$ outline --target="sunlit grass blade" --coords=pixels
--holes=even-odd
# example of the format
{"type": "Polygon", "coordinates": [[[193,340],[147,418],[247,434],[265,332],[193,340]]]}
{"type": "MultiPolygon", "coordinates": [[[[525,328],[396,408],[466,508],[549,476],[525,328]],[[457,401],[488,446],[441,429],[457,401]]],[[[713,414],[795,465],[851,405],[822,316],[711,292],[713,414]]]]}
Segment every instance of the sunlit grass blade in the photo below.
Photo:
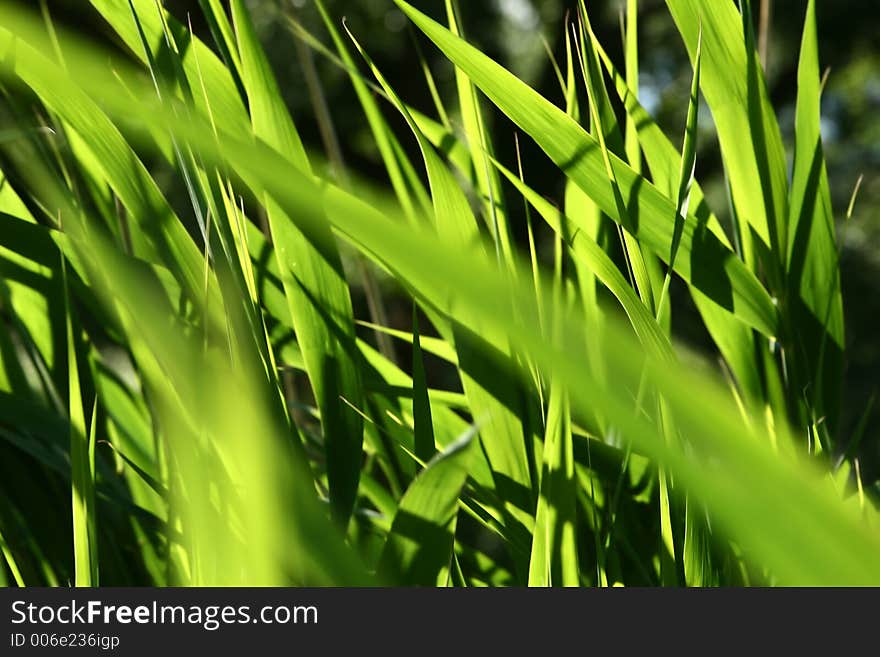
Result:
{"type": "Polygon", "coordinates": [[[793,341],[798,351],[798,381],[813,381],[807,394],[811,419],[823,418],[829,432],[836,428],[840,402],[840,386],[843,373],[844,323],[840,276],[833,211],[820,130],[820,78],[817,31],[816,2],[812,0],[807,6],[798,71],[798,93],[796,110],[794,171],[792,176],[790,228],[787,255],[789,302],[792,306],[792,321],[793,341]]]}
{"type": "MultiPolygon", "coordinates": [[[[580,22],[579,59],[587,89],[594,136],[599,144],[607,177],[610,182],[618,215],[621,219],[620,225],[637,225],[623,197],[610,158],[611,153],[622,158],[627,156],[624,140],[606,90],[603,73],[599,64],[595,36],[583,0],[580,1],[580,22]]],[[[653,283],[641,244],[627,229],[619,227],[627,268],[642,301],[651,312],[655,312],[656,302],[653,283]]]]}
{"type": "Polygon", "coordinates": [[[649,308],[643,304],[609,256],[592,240],[582,231],[576,229],[573,222],[550,203],[500,164],[493,160],[493,164],[534,208],[553,230],[557,232],[572,251],[575,261],[589,270],[617,298],[646,349],[660,357],[675,360],[670,342],[657,323],[649,308]]]}
{"type": "Polygon", "coordinates": [[[686,124],[685,135],[683,142],[680,168],[679,172],[676,199],[676,209],[674,219],[674,230],[669,258],[670,268],[663,282],[663,286],[657,308],[657,318],[663,314],[663,305],[666,301],[668,294],[671,275],[678,252],[684,223],[688,215],[691,191],[693,184],[696,164],[697,148],[697,136],[699,109],[699,94],[700,70],[702,51],[702,34],[697,46],[686,124]]]}
{"type": "Polygon", "coordinates": [[[576,480],[574,474],[573,445],[570,420],[570,410],[565,388],[554,380],[550,385],[544,445],[540,495],[537,506],[529,567],[528,585],[533,586],[578,586],[580,582],[576,533],[576,480]]]}
{"type": "MultiPolygon", "coordinates": [[[[758,369],[754,366],[755,346],[752,331],[729,312],[705,297],[696,287],[690,286],[690,292],[711,336],[724,357],[740,387],[740,393],[751,405],[763,399],[763,386],[758,369]]],[[[617,92],[638,131],[638,135],[645,158],[655,184],[671,199],[676,197],[681,161],[681,155],[638,101],[634,92],[615,68],[606,53],[600,49],[600,56],[613,78],[617,92]]],[[[694,209],[690,221],[696,220],[713,233],[724,244],[730,248],[730,244],[719,221],[708,206],[698,181],[694,180],[690,192],[689,207],[694,209]]]]}
{"type": "MultiPolygon", "coordinates": [[[[511,243],[500,183],[496,172],[489,162],[486,156],[492,156],[494,151],[483,110],[481,109],[477,90],[465,72],[456,67],[455,76],[461,118],[465,140],[469,147],[473,166],[472,174],[476,189],[481,199],[485,221],[494,238],[497,250],[503,257],[506,262],[512,257],[511,243]]],[[[463,33],[460,14],[457,8],[457,0],[445,0],[446,15],[451,32],[460,37],[463,33]]]]}
{"type": "Polygon", "coordinates": [[[452,556],[460,494],[465,483],[476,444],[475,426],[431,460],[410,486],[400,501],[380,562],[380,571],[401,584],[428,586],[443,585],[449,574],[452,556]]]}

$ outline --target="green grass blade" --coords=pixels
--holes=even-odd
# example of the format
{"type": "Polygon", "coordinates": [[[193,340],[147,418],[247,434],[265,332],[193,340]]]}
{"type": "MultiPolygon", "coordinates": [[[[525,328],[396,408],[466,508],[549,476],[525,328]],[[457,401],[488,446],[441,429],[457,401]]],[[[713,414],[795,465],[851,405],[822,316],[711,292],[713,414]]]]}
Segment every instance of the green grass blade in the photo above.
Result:
{"type": "Polygon", "coordinates": [[[434,454],[435,448],[435,442],[431,409],[421,349],[417,309],[414,304],[413,314],[413,408],[415,439],[415,456],[424,462],[428,462],[434,454]]]}
{"type": "MultiPolygon", "coordinates": [[[[639,90],[639,48],[638,25],[638,0],[627,0],[626,9],[626,22],[624,38],[625,60],[625,78],[629,89],[639,90]]],[[[628,162],[634,171],[641,173],[641,165],[642,161],[637,126],[632,117],[627,113],[625,137],[625,148],[628,162]]]]}
{"type": "Polygon", "coordinates": [[[407,585],[434,586],[445,582],[451,563],[460,493],[465,483],[476,446],[475,426],[431,460],[407,490],[400,502],[380,562],[380,572],[386,573],[391,580],[407,585]]]}
{"type": "MultiPolygon", "coordinates": [[[[476,89],[467,75],[461,69],[455,68],[455,77],[465,141],[469,146],[473,167],[473,178],[476,190],[482,202],[484,218],[495,240],[496,246],[507,262],[512,256],[508,223],[504,207],[501,187],[496,172],[489,162],[487,156],[492,156],[494,151],[492,141],[486,126],[486,120],[480,105],[476,89]]],[[[451,32],[457,36],[462,36],[462,28],[456,0],[445,0],[446,13],[451,32]]]]}
{"type": "Polygon", "coordinates": [[[803,363],[797,374],[800,381],[814,383],[807,392],[812,418],[824,417],[830,432],[836,427],[840,401],[840,387],[843,374],[844,322],[837,245],[831,199],[820,131],[820,78],[817,31],[816,2],[811,0],[807,8],[798,71],[798,90],[795,130],[796,139],[791,194],[791,209],[788,251],[789,303],[793,305],[793,327],[799,360],[803,363]]]}
{"type": "Polygon", "coordinates": [[[674,218],[674,230],[669,258],[670,268],[663,282],[663,286],[657,310],[657,317],[661,317],[668,292],[672,271],[678,252],[684,223],[688,214],[691,190],[693,185],[696,164],[697,146],[696,142],[698,124],[700,68],[702,53],[702,34],[700,36],[697,47],[684,137],[676,198],[676,210],[674,218]]]}
{"type": "Polygon", "coordinates": [[[543,459],[543,471],[541,481],[541,493],[538,502],[529,567],[528,586],[579,586],[579,571],[575,519],[576,485],[574,474],[570,412],[566,392],[558,382],[553,381],[550,386],[543,459]]]}
{"type": "Polygon", "coordinates": [[[657,323],[650,311],[642,302],[611,259],[601,248],[583,232],[576,229],[573,222],[539,194],[530,188],[511,172],[493,160],[493,164],[548,224],[555,231],[563,238],[572,251],[576,261],[584,266],[605,285],[619,301],[643,344],[650,352],[674,361],[674,356],[669,340],[657,323]]]}
{"type": "Polygon", "coordinates": [[[75,587],[92,587],[98,585],[98,568],[96,539],[94,443],[95,417],[93,412],[91,432],[87,431],[82,395],[80,372],[77,362],[77,343],[68,292],[66,320],[69,376],[70,456],[72,491],[73,544],[75,567],[75,587]]]}
{"type": "Polygon", "coordinates": [[[778,270],[783,262],[788,214],[787,205],[787,167],[779,127],[770,105],[766,85],[756,53],[743,32],[743,21],[733,2],[703,2],[699,0],[667,0],[667,5],[682,35],[693,62],[701,32],[704,52],[701,75],[701,86],[715,123],[737,213],[747,221],[758,239],[755,248],[768,270],[774,289],[778,289],[778,270]]]}

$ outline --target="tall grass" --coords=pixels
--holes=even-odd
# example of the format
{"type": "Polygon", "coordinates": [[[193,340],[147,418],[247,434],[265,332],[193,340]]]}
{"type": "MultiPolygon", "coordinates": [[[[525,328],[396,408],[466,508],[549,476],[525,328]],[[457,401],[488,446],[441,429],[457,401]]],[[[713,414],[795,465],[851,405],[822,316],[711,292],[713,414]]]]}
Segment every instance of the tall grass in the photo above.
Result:
{"type": "MultiPolygon", "coordinates": [[[[573,5],[559,75],[565,103],[545,98],[469,43],[456,3],[448,0],[440,23],[402,0],[394,0],[420,34],[454,64],[457,97],[438,100],[434,118],[409,107],[347,26],[317,1],[328,34],[310,34],[291,19],[290,35],[335,62],[351,78],[363,115],[388,176],[387,190],[345,171],[332,142],[327,157],[305,148],[242,0],[200,2],[215,42],[206,44],[153,0],[88,0],[128,52],[115,55],[55,24],[48,4],[38,13],[0,8],[3,114],[0,255],[4,330],[0,335],[0,537],[6,582],[21,585],[391,584],[443,586],[879,584],[877,514],[839,424],[844,334],[837,240],[819,128],[820,86],[815,0],[807,5],[799,63],[795,150],[790,170],[755,45],[749,1],[667,0],[667,6],[694,67],[687,123],[670,139],[638,101],[638,1],[629,0],[623,63],[613,61],[594,35],[586,2],[573,5]],[[533,163],[499,161],[490,128],[491,113],[501,112],[553,162],[565,197],[548,201],[527,183],[533,163]],[[715,125],[729,187],[732,225],[722,225],[694,176],[704,101],[715,125]],[[718,362],[704,361],[675,339],[672,316],[692,311],[669,288],[687,290],[716,348],[718,362]],[[412,326],[384,326],[378,275],[392,277],[413,306],[412,326]],[[434,388],[426,354],[455,372],[461,387],[434,388]],[[170,169],[189,203],[171,205],[154,175],[170,169]],[[538,258],[539,235],[550,235],[553,257],[538,258]],[[370,316],[354,312],[365,289],[370,316]],[[526,231],[513,224],[526,204],[526,231]]],[[[316,101],[317,119],[329,136],[335,113],[316,101]]]]}

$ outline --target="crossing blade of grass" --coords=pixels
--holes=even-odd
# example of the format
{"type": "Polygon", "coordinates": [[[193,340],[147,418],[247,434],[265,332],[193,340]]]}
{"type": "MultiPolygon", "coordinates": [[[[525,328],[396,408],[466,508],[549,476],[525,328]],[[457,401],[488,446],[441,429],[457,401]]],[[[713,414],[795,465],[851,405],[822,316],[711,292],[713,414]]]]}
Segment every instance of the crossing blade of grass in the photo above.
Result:
{"type": "MultiPolygon", "coordinates": [[[[575,217],[571,229],[566,229],[566,234],[570,234],[572,240],[577,238],[581,241],[595,242],[603,250],[609,250],[607,235],[610,222],[585,191],[570,178],[565,180],[564,212],[567,217],[575,217]]],[[[577,284],[584,310],[586,333],[597,336],[602,329],[603,310],[599,302],[597,286],[597,278],[592,268],[585,263],[583,258],[575,258],[574,262],[577,284]]],[[[566,58],[565,95],[566,103],[566,114],[579,123],[581,111],[578,96],[576,69],[574,58],[573,30],[565,30],[566,58]]],[[[602,412],[597,408],[594,419],[598,427],[604,432],[602,412]]],[[[612,262],[612,267],[608,270],[610,275],[622,280],[612,262]]],[[[594,361],[597,367],[601,367],[601,359],[597,357],[594,361]]],[[[593,346],[597,349],[598,341],[590,341],[593,346]]],[[[623,281],[623,287],[628,288],[629,284],[623,281]]],[[[631,293],[632,297],[638,300],[637,294],[631,293]]],[[[553,214],[545,215],[541,213],[544,218],[553,214]]]]}
{"type": "Polygon", "coordinates": [[[197,247],[176,217],[151,176],[118,130],[106,116],[69,78],[65,78],[58,67],[48,61],[42,54],[33,51],[16,59],[14,63],[16,74],[41,97],[52,110],[76,131],[88,146],[103,177],[122,201],[154,250],[155,258],[180,275],[180,279],[188,293],[196,297],[204,297],[203,269],[201,256],[197,247]]]}
{"type": "MultiPolygon", "coordinates": [[[[212,113],[220,130],[235,134],[248,128],[250,122],[234,79],[222,62],[204,42],[190,34],[186,36],[188,47],[183,50],[180,62],[191,88],[198,89],[203,82],[212,106],[210,113],[204,102],[204,96],[194,93],[195,108],[205,117],[212,113]]],[[[164,42],[164,22],[168,25],[173,34],[184,34],[185,30],[182,25],[161,8],[163,15],[158,14],[156,0],[122,0],[88,0],[107,22],[132,53],[146,64],[137,23],[132,16],[132,3],[148,44],[154,48],[154,58],[162,50],[164,42]]]]}
{"type": "Polygon", "coordinates": [[[466,480],[476,446],[476,427],[471,427],[466,433],[431,460],[406,491],[400,502],[380,560],[379,570],[392,580],[408,586],[434,586],[444,584],[451,564],[460,494],[466,480]]]}
{"type": "MultiPolygon", "coordinates": [[[[626,156],[625,145],[615,114],[609,100],[597,54],[596,46],[597,40],[591,26],[584,2],[581,0],[579,7],[581,24],[579,50],[581,67],[587,88],[593,129],[601,151],[607,177],[611,184],[616,207],[622,225],[635,225],[630,209],[623,197],[609,157],[612,153],[622,158],[626,156]]],[[[653,285],[641,244],[629,231],[619,227],[626,262],[641,300],[652,313],[656,307],[653,285]]]]}
{"type": "MultiPolygon", "coordinates": [[[[530,135],[566,174],[587,192],[604,212],[620,223],[663,259],[668,257],[672,234],[668,219],[675,212],[672,202],[614,155],[609,157],[622,195],[631,199],[630,206],[639,218],[638,226],[627,224],[627,218],[619,215],[612,187],[608,183],[602,155],[598,143],[572,119],[501,66],[402,0],[394,0],[410,18],[512,120],[530,135]]],[[[777,335],[777,313],[769,295],[753,275],[712,233],[696,229],[696,222],[686,222],[675,270],[685,279],[718,304],[734,313],[739,319],[769,336],[777,335]]]]}
{"type": "MultiPolygon", "coordinates": [[[[317,225],[311,234],[303,233],[294,221],[282,211],[275,200],[267,196],[265,202],[283,284],[298,341],[321,413],[331,500],[334,513],[340,522],[346,523],[354,507],[360,473],[363,433],[361,416],[351,408],[360,408],[362,397],[359,377],[354,358],[355,350],[353,309],[338,250],[328,224],[317,225]]],[[[285,106],[273,74],[256,36],[249,16],[241,0],[233,0],[232,9],[242,67],[243,82],[248,94],[249,106],[255,135],[283,154],[288,161],[308,175],[311,169],[299,135],[285,106]]]]}
{"type": "MultiPolygon", "coordinates": [[[[466,431],[469,424],[456,413],[446,406],[432,402],[432,418],[434,422],[435,443],[438,448],[446,448],[466,431]]],[[[380,353],[366,345],[362,345],[362,353],[365,360],[369,365],[363,369],[372,368],[388,385],[403,389],[413,389],[413,379],[395,365],[383,357],[380,353]]],[[[492,488],[492,472],[484,453],[480,451],[471,464],[470,475],[476,483],[485,488],[492,488]]],[[[404,404],[404,412],[409,412],[413,409],[404,404]]],[[[414,449],[414,445],[408,449],[412,453],[414,449]]]]}
{"type": "MultiPolygon", "coordinates": [[[[638,0],[627,0],[625,19],[625,25],[622,24],[625,55],[625,68],[627,85],[632,89],[639,90],[639,71],[638,0]]],[[[671,327],[671,306],[664,310],[659,301],[662,295],[662,282],[664,277],[660,260],[649,252],[643,254],[657,304],[657,314],[659,323],[668,332],[671,327]]],[[[627,161],[636,173],[642,174],[642,157],[637,128],[631,116],[627,114],[625,125],[625,150],[627,161]]],[[[597,54],[601,60],[601,47],[597,39],[595,42],[597,54]]]]}
{"type": "Polygon", "coordinates": [[[671,361],[675,359],[669,339],[663,332],[648,308],[642,302],[611,259],[600,247],[583,232],[575,229],[572,222],[548,201],[542,197],[499,163],[492,160],[493,164],[548,224],[556,232],[563,237],[570,248],[576,261],[584,266],[604,284],[619,301],[643,344],[648,351],[671,361]]]}
{"type": "Polygon", "coordinates": [[[807,394],[814,418],[824,418],[830,432],[834,432],[839,411],[841,381],[843,373],[841,356],[844,344],[844,318],[834,220],[820,128],[820,78],[815,0],[811,0],[807,6],[798,71],[798,92],[795,125],[796,140],[791,192],[791,208],[788,253],[788,286],[789,302],[795,305],[794,320],[798,350],[803,360],[798,380],[814,382],[807,394]]]}
{"type": "MultiPolygon", "coordinates": [[[[359,84],[353,84],[363,107],[382,158],[392,180],[392,187],[411,221],[414,217],[411,211],[430,212],[431,201],[407,154],[382,114],[376,100],[370,92],[387,99],[383,89],[363,76],[355,66],[346,46],[328,15],[325,24],[340,55],[335,55],[301,25],[293,20],[289,23],[295,36],[342,70],[359,84]],[[418,202],[415,206],[410,196],[414,196],[418,202]]],[[[407,110],[424,135],[444,157],[448,159],[464,176],[471,170],[471,156],[466,145],[454,134],[443,109],[440,123],[407,104],[407,110]]]]}
{"type": "Polygon", "coordinates": [[[459,242],[466,247],[477,247],[481,244],[477,225],[466,196],[434,148],[422,133],[420,129],[402,101],[349,30],[349,35],[394,106],[403,116],[417,140],[425,163],[429,181],[437,231],[448,238],[459,242]]]}
{"type": "MultiPolygon", "coordinates": [[[[696,165],[700,72],[702,53],[702,30],[699,36],[694,66],[677,186],[676,201],[676,213],[673,220],[675,225],[669,261],[670,267],[664,279],[657,311],[658,318],[662,315],[669,292],[671,273],[676,257],[684,222],[687,218],[696,165]]],[[[704,585],[711,581],[713,568],[706,529],[702,520],[685,498],[683,502],[684,535],[679,545],[674,545],[675,532],[670,528],[664,527],[665,544],[674,546],[674,552],[681,552],[678,578],[690,585],[704,585]]],[[[668,485],[665,472],[661,472],[661,505],[669,506],[668,485]]],[[[662,525],[669,521],[668,507],[663,514],[662,525]]],[[[666,431],[668,438],[671,432],[666,431]]]]}
{"type": "MultiPolygon", "coordinates": [[[[199,4],[202,9],[202,13],[208,22],[215,44],[219,48],[228,70],[241,73],[241,65],[233,29],[227,17],[225,9],[219,0],[199,0],[199,4]]],[[[195,52],[197,59],[199,53],[195,52]]]]}
{"type": "MultiPolygon", "coordinates": [[[[434,338],[423,335],[419,335],[420,349],[433,355],[451,364],[458,365],[457,357],[453,347],[447,342],[441,338],[434,338]]],[[[401,340],[412,346],[414,344],[415,334],[404,331],[401,331],[376,325],[368,322],[358,321],[358,324],[374,330],[382,331],[388,335],[401,340]]]]}

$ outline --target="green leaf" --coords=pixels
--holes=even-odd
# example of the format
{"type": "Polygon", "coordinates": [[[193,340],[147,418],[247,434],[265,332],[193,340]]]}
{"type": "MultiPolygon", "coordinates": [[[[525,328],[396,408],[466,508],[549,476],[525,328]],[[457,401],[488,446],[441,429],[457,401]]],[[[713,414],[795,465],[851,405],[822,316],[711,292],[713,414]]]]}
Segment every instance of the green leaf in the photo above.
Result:
{"type": "MultiPolygon", "coordinates": [[[[638,213],[638,226],[619,215],[598,143],[572,119],[495,62],[402,0],[394,0],[410,18],[515,123],[528,133],[563,171],[587,193],[601,209],[662,258],[668,258],[673,231],[668,219],[675,211],[671,201],[613,154],[610,159],[622,196],[630,199],[631,214],[638,213]]],[[[684,228],[676,270],[683,278],[721,306],[731,311],[742,321],[769,336],[777,335],[776,310],[768,294],[757,280],[722,242],[695,221],[688,221],[684,228]]]]}

